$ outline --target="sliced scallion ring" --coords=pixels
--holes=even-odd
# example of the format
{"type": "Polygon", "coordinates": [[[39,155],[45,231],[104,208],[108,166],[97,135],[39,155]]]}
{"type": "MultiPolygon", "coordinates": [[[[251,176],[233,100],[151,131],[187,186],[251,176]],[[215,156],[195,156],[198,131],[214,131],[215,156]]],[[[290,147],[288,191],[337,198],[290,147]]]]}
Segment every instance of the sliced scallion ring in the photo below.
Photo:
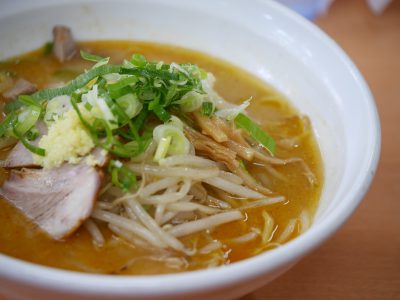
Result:
{"type": "Polygon", "coordinates": [[[188,154],[190,149],[190,144],[186,137],[181,129],[176,127],[172,125],[163,124],[156,127],[153,132],[154,140],[159,144],[162,138],[171,137],[171,141],[168,149],[167,154],[171,155],[188,154]]]}
{"type": "Polygon", "coordinates": [[[165,136],[167,137],[162,137],[159,142],[157,147],[156,152],[154,156],[154,161],[158,162],[162,159],[165,158],[168,153],[169,148],[171,144],[172,138],[171,136],[165,136]]]}
{"type": "Polygon", "coordinates": [[[138,98],[135,94],[130,93],[122,96],[116,99],[116,101],[120,107],[124,110],[127,116],[131,119],[137,115],[139,114],[143,107],[142,103],[140,102],[138,98]]]}
{"type": "Polygon", "coordinates": [[[39,147],[35,146],[30,143],[29,142],[25,136],[20,134],[16,129],[14,126],[13,131],[15,135],[28,150],[33,153],[40,156],[45,156],[46,152],[44,151],[46,150],[39,147]]]}
{"type": "Polygon", "coordinates": [[[30,106],[26,108],[18,115],[18,121],[14,129],[20,134],[18,135],[23,135],[26,133],[36,124],[40,117],[42,109],[40,107],[36,106],[30,106]]]}
{"type": "Polygon", "coordinates": [[[208,95],[197,93],[199,92],[194,91],[190,91],[184,95],[177,103],[178,103],[183,112],[192,112],[197,110],[201,107],[207,96],[208,95]]]}
{"type": "Polygon", "coordinates": [[[115,160],[111,160],[109,164],[109,170],[111,174],[111,180],[113,184],[121,189],[126,192],[128,192],[131,188],[136,186],[136,177],[134,173],[125,166],[119,161],[115,160]]]}

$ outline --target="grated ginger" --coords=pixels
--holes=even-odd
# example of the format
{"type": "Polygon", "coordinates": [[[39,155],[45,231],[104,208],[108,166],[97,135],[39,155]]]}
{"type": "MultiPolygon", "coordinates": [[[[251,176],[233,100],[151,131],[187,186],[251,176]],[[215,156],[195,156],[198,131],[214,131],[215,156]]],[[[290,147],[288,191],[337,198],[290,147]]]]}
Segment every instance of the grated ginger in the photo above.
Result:
{"type": "Polygon", "coordinates": [[[72,109],[64,113],[63,117],[57,120],[49,127],[48,134],[43,136],[40,141],[38,146],[46,150],[46,156],[42,157],[43,156],[34,155],[34,162],[48,169],[60,166],[63,162],[73,163],[77,163],[81,160],[82,156],[88,155],[95,145],[92,139],[85,129],[84,125],[80,121],[79,117],[75,111],[72,109]]]}

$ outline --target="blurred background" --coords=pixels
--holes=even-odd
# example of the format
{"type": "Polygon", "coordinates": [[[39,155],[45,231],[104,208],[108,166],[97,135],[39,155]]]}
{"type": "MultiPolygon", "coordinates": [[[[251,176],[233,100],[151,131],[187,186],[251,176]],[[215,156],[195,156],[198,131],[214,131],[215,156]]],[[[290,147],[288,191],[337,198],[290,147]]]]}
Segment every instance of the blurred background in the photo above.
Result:
{"type": "Polygon", "coordinates": [[[343,48],[359,68],[368,83],[375,98],[380,116],[382,129],[382,143],[380,163],[373,183],[363,202],[351,218],[331,239],[277,280],[240,300],[303,300],[351,300],[355,299],[372,300],[400,299],[400,0],[278,0],[314,22],[343,48]]]}
{"type": "MultiPolygon", "coordinates": [[[[281,3],[307,18],[313,20],[319,16],[327,13],[330,7],[335,0],[274,0],[281,3]]],[[[383,13],[393,0],[365,0],[366,4],[372,13],[378,15],[383,13]]]]}
{"type": "Polygon", "coordinates": [[[365,199],[350,220],[326,243],[280,278],[256,292],[240,300],[291,299],[323,300],[360,299],[400,299],[400,132],[400,0],[333,0],[280,0],[285,4],[313,21],[345,50],[363,74],[374,95],[380,115],[382,130],[382,144],[380,164],[373,183],[365,199]]]}

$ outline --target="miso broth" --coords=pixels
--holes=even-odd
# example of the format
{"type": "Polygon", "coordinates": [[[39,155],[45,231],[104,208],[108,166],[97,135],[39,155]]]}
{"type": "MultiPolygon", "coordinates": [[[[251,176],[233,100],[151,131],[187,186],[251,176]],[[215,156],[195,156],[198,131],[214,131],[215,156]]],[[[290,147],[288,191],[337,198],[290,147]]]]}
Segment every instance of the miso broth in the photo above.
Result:
{"type": "MultiPolygon", "coordinates": [[[[282,159],[296,157],[304,161],[277,165],[260,164],[248,166],[248,172],[272,191],[275,196],[285,196],[285,201],[268,206],[243,209],[245,219],[218,226],[213,229],[192,234],[179,239],[190,249],[204,249],[190,256],[167,249],[162,250],[137,244],[133,244],[114,234],[101,222],[96,222],[104,235],[106,241],[103,247],[94,246],[90,233],[83,227],[63,241],[54,241],[5,200],[0,198],[0,252],[13,257],[42,265],[83,272],[108,274],[138,275],[171,273],[195,270],[229,264],[271,250],[280,245],[279,239],[289,224],[294,226],[282,243],[292,240],[304,231],[306,225],[299,220],[305,215],[310,222],[317,208],[323,181],[321,156],[310,124],[307,117],[303,116],[278,92],[256,77],[228,63],[199,52],[159,44],[128,41],[79,42],[80,49],[106,57],[111,57],[111,62],[120,63],[134,53],[141,53],[149,60],[156,60],[181,63],[189,62],[197,64],[206,71],[213,73],[216,79],[215,88],[222,97],[228,101],[238,104],[252,96],[248,112],[277,142],[276,156],[282,159]],[[271,235],[266,241],[262,234],[266,228],[265,211],[273,220],[271,235]],[[208,251],[203,247],[217,240],[220,246],[208,251]]],[[[68,62],[60,63],[51,55],[40,49],[4,62],[0,63],[0,72],[15,78],[22,77],[34,83],[40,88],[64,84],[85,70],[91,67],[90,63],[77,57],[68,62]]],[[[246,203],[247,199],[232,199],[232,206],[246,203]]],[[[7,176],[8,171],[1,169],[2,182],[7,176]]],[[[221,195],[210,190],[210,194],[217,198],[221,195]]],[[[8,152],[2,151],[1,158],[6,157],[8,152]]]]}

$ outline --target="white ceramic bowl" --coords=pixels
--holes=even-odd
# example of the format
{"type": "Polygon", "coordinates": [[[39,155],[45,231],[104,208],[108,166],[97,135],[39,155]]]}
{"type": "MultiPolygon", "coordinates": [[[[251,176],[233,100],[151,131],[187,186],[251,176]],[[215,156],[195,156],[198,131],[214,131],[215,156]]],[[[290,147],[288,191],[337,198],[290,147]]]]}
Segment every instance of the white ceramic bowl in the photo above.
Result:
{"type": "Polygon", "coordinates": [[[373,98],[360,73],[343,51],[328,37],[308,21],[275,3],[261,0],[246,1],[212,0],[193,1],[177,0],[166,1],[158,0],[111,1],[79,0],[48,0],[24,1],[2,0],[0,4],[0,59],[36,48],[49,39],[51,27],[56,24],[65,24],[71,26],[76,37],[81,40],[100,39],[129,39],[162,42],[199,50],[224,59],[245,69],[274,86],[288,96],[300,111],[310,116],[322,152],[325,169],[325,183],[319,208],[314,224],[305,234],[277,249],[225,267],[174,275],[127,277],[82,274],[44,267],[0,255],[0,293],[20,299],[177,299],[226,299],[237,298],[264,285],[288,269],[306,254],[319,245],[341,226],[359,204],[373,177],[380,151],[380,132],[379,121],[373,98]]]}

